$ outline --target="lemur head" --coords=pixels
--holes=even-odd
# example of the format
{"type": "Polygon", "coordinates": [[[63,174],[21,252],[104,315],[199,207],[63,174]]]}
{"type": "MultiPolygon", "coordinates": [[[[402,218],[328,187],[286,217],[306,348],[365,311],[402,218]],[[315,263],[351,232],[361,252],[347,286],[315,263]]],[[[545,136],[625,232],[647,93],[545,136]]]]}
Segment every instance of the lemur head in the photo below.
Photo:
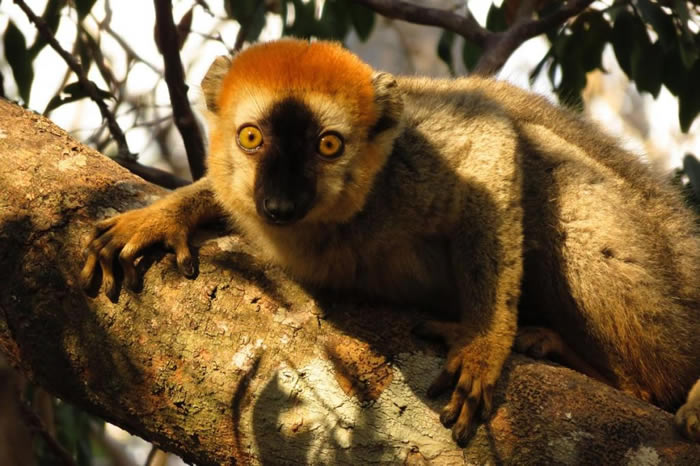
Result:
{"type": "Polygon", "coordinates": [[[252,46],[236,55],[233,59],[215,62],[202,85],[211,111],[210,132],[209,176],[221,201],[240,215],[255,215],[273,226],[299,222],[345,222],[361,210],[377,173],[385,163],[400,129],[403,101],[393,77],[385,73],[376,73],[356,56],[335,43],[285,39],[252,46]]]}

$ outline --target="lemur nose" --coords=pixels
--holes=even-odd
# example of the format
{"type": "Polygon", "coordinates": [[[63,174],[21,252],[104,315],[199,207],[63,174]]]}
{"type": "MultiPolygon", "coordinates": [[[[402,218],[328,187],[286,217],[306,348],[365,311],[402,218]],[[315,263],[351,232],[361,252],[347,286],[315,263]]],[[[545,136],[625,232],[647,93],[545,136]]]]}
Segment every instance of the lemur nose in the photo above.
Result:
{"type": "Polygon", "coordinates": [[[284,223],[293,219],[296,212],[296,206],[293,200],[278,198],[266,198],[263,202],[263,209],[266,216],[271,220],[277,223],[284,223]]]}

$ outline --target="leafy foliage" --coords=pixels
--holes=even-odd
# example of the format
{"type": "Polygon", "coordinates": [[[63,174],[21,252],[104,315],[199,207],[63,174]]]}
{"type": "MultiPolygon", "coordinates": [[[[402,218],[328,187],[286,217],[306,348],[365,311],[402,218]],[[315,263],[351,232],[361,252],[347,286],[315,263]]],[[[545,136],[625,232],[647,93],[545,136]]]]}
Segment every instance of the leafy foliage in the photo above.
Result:
{"type": "Polygon", "coordinates": [[[17,26],[12,22],[10,22],[3,38],[6,59],[12,70],[14,78],[19,90],[20,96],[25,103],[29,101],[31,86],[34,76],[32,64],[32,58],[23,35],[17,26]]]}
{"type": "MultiPolygon", "coordinates": [[[[49,112],[57,108],[62,105],[79,100],[84,98],[89,97],[85,89],[77,82],[73,82],[68,84],[63,88],[62,92],[53,97],[49,102],[45,111],[45,112],[49,112]],[[66,96],[62,98],[61,94],[66,94],[66,96]]],[[[99,96],[104,99],[113,98],[112,94],[98,88],[97,91],[99,96]]]]}
{"type": "MultiPolygon", "coordinates": [[[[596,69],[602,69],[600,58],[605,46],[610,43],[621,68],[640,91],[657,97],[663,83],[679,101],[679,120],[682,131],[687,132],[692,122],[700,111],[700,34],[696,23],[694,33],[690,25],[692,21],[686,1],[664,2],[667,6],[648,0],[615,1],[610,8],[603,10],[589,10],[555,32],[548,35],[552,45],[549,51],[531,74],[531,80],[546,70],[561,100],[580,104],[582,91],[586,83],[586,73],[596,69]]],[[[549,11],[541,10],[539,15],[546,15],[549,11]]]]}
{"type": "Polygon", "coordinates": [[[321,9],[322,2],[315,0],[306,2],[302,0],[281,0],[275,1],[253,0],[226,0],[225,5],[227,14],[241,24],[245,32],[245,40],[251,42],[258,38],[265,24],[265,13],[270,12],[281,15],[284,27],[283,34],[297,37],[308,38],[315,37],[320,39],[343,40],[351,30],[355,30],[359,38],[365,41],[369,36],[375,24],[375,13],[371,10],[350,0],[326,0],[321,9]]]}

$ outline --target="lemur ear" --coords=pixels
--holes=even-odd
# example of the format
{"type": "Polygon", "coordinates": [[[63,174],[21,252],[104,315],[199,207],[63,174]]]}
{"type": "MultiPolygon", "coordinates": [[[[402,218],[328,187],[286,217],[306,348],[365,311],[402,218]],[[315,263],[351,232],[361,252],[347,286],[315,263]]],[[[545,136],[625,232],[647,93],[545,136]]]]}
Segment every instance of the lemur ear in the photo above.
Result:
{"type": "Polygon", "coordinates": [[[230,57],[224,56],[218,56],[210,66],[201,83],[201,87],[204,94],[207,108],[211,112],[218,113],[217,99],[221,83],[231,64],[231,60],[230,57]]]}
{"type": "Polygon", "coordinates": [[[393,75],[385,72],[375,72],[372,78],[372,82],[375,93],[375,105],[377,109],[377,118],[369,133],[370,138],[373,138],[381,133],[394,128],[398,128],[401,122],[404,107],[403,96],[393,75]]]}

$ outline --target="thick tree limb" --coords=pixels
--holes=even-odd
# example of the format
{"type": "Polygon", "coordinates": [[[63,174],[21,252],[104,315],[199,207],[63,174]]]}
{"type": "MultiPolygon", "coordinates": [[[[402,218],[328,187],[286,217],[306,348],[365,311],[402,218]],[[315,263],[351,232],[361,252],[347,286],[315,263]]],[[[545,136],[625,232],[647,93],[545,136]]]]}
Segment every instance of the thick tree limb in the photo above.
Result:
{"type": "Polygon", "coordinates": [[[28,376],[52,392],[197,464],[367,464],[375,462],[430,464],[696,464],[700,446],[686,442],[673,430],[672,415],[564,368],[515,356],[510,360],[496,392],[494,413],[487,423],[480,425],[467,449],[458,449],[438,420],[438,412],[445,400],[427,400],[425,390],[442,365],[442,350],[410,336],[410,329],[424,316],[408,310],[377,308],[308,292],[285,278],[281,272],[258,262],[250,248],[239,237],[195,241],[200,259],[199,276],[192,281],[180,277],[171,255],[152,252],[140,262],[145,288],[140,294],[123,291],[115,304],[102,295],[89,297],[77,287],[86,235],[96,219],[145,204],[164,193],[74,140],[44,118],[0,100],[0,184],[0,266],[5,280],[0,281],[0,349],[28,376]]]}
{"type": "Polygon", "coordinates": [[[187,97],[187,86],[185,82],[185,77],[178,46],[179,42],[178,33],[172,15],[172,0],[154,0],[156,16],[156,26],[155,30],[157,46],[163,57],[164,65],[165,79],[172,105],[175,124],[183,139],[192,178],[196,180],[205,175],[205,151],[203,139],[196,120],[187,97]]]}

